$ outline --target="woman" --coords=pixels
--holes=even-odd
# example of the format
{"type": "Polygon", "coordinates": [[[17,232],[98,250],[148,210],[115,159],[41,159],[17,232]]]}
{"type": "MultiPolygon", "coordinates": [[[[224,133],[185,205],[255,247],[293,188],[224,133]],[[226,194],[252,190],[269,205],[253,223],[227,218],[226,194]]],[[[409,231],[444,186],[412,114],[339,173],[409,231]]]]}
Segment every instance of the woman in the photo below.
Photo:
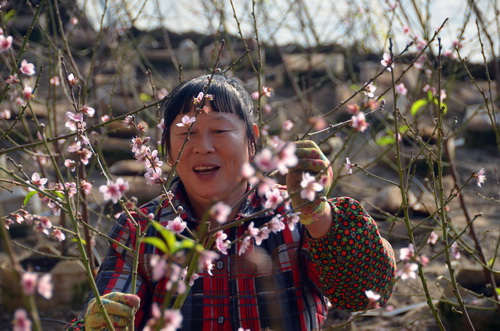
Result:
{"type": "MultiPolygon", "coordinates": [[[[172,91],[163,103],[165,126],[162,142],[170,163],[175,164],[178,178],[173,181],[169,189],[173,194],[173,199],[162,204],[156,218],[163,226],[176,217],[177,207],[182,206],[181,217],[193,231],[197,229],[203,217],[215,202],[222,201],[233,208],[227,223],[240,221],[245,215],[259,215],[235,227],[228,228],[225,233],[230,241],[246,236],[257,228],[276,222],[275,216],[282,215],[280,222],[286,222],[293,215],[292,208],[299,212],[300,222],[294,226],[282,226],[280,231],[264,233],[269,237],[261,242],[258,238],[237,241],[213,263],[214,269],[200,272],[181,309],[183,330],[236,330],[240,328],[254,330],[312,330],[321,328],[327,315],[326,298],[337,308],[354,311],[366,309],[372,303],[365,292],[371,290],[381,295],[380,303],[384,304],[392,294],[395,277],[395,262],[391,245],[380,236],[374,221],[355,200],[348,198],[327,199],[318,196],[311,202],[301,192],[305,173],[323,174],[326,193],[332,176],[328,161],[314,141],[295,142],[298,162],[287,174],[287,187],[279,186],[271,188],[283,196],[290,195],[291,205],[285,200],[267,211],[269,195],[259,195],[242,175],[242,167],[256,157],[259,129],[253,122],[253,104],[249,95],[237,81],[220,75],[199,77],[181,84],[172,91]],[[243,252],[246,244],[251,246],[243,252]]],[[[154,303],[163,304],[168,279],[164,277],[157,281],[153,279],[151,257],[162,252],[152,245],[141,243],[136,296],[123,294],[131,292],[131,273],[132,255],[114,242],[102,265],[96,280],[107,309],[114,324],[124,328],[138,306],[135,318],[136,327],[143,328],[147,323],[154,303]]],[[[135,226],[123,215],[109,236],[128,247],[135,247],[135,226]]],[[[103,319],[94,300],[87,307],[83,320],[88,328],[98,328],[103,325],[103,319]]],[[[142,207],[141,213],[146,216],[158,209],[161,200],[157,199],[142,207]]],[[[134,213],[134,217],[144,230],[149,221],[134,213]]],[[[146,236],[157,236],[157,230],[148,226],[146,236]]],[[[212,228],[218,223],[210,220],[212,228]]]]}

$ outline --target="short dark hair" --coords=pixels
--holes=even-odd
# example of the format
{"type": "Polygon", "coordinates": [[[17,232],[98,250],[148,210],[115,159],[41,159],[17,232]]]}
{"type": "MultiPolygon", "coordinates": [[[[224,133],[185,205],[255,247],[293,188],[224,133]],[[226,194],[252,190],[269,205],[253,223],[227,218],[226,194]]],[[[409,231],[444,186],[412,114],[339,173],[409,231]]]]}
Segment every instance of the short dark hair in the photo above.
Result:
{"type": "Polygon", "coordinates": [[[220,74],[214,75],[204,75],[184,82],[178,85],[166,96],[161,105],[164,116],[164,129],[162,137],[163,154],[167,155],[171,148],[170,141],[170,128],[173,122],[178,115],[188,113],[194,109],[193,99],[201,92],[209,86],[205,93],[213,95],[213,100],[209,101],[212,111],[236,114],[245,123],[249,149],[249,154],[251,157],[255,155],[258,145],[258,141],[253,129],[254,117],[254,106],[251,97],[247,91],[237,79],[227,77],[220,74]]]}

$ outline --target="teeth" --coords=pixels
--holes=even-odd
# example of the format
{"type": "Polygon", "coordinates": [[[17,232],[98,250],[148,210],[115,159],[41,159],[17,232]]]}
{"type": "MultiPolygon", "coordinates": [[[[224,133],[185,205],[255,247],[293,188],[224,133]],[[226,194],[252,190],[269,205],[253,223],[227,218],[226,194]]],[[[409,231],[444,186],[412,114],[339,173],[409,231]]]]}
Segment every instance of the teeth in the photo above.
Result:
{"type": "Polygon", "coordinates": [[[202,171],[215,169],[215,167],[201,166],[197,167],[195,167],[194,170],[197,171],[202,171]]]}

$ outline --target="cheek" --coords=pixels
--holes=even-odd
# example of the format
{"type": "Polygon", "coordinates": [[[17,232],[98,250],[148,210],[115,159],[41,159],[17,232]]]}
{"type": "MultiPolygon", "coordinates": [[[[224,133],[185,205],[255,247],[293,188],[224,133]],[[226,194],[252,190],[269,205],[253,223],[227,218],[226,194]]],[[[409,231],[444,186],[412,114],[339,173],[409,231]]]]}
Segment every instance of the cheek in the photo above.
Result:
{"type": "Polygon", "coordinates": [[[170,143],[170,147],[168,151],[168,160],[172,163],[176,161],[178,157],[179,151],[182,145],[183,144],[178,145],[180,144],[174,139],[176,138],[171,138],[170,143]]]}
{"type": "Polygon", "coordinates": [[[249,161],[250,157],[249,156],[249,147],[247,142],[243,142],[245,143],[238,144],[234,144],[230,149],[231,157],[233,160],[235,164],[242,164],[245,162],[249,161]]]}

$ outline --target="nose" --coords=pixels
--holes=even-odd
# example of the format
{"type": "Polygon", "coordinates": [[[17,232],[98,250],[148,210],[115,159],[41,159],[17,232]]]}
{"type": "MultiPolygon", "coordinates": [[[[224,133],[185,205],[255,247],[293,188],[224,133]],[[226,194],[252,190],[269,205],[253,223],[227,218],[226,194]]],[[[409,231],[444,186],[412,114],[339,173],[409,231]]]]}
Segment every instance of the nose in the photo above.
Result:
{"type": "Polygon", "coordinates": [[[215,151],[215,147],[213,139],[215,139],[208,133],[200,133],[196,135],[195,139],[192,140],[193,148],[194,152],[202,154],[207,153],[212,153],[215,151]]]}

